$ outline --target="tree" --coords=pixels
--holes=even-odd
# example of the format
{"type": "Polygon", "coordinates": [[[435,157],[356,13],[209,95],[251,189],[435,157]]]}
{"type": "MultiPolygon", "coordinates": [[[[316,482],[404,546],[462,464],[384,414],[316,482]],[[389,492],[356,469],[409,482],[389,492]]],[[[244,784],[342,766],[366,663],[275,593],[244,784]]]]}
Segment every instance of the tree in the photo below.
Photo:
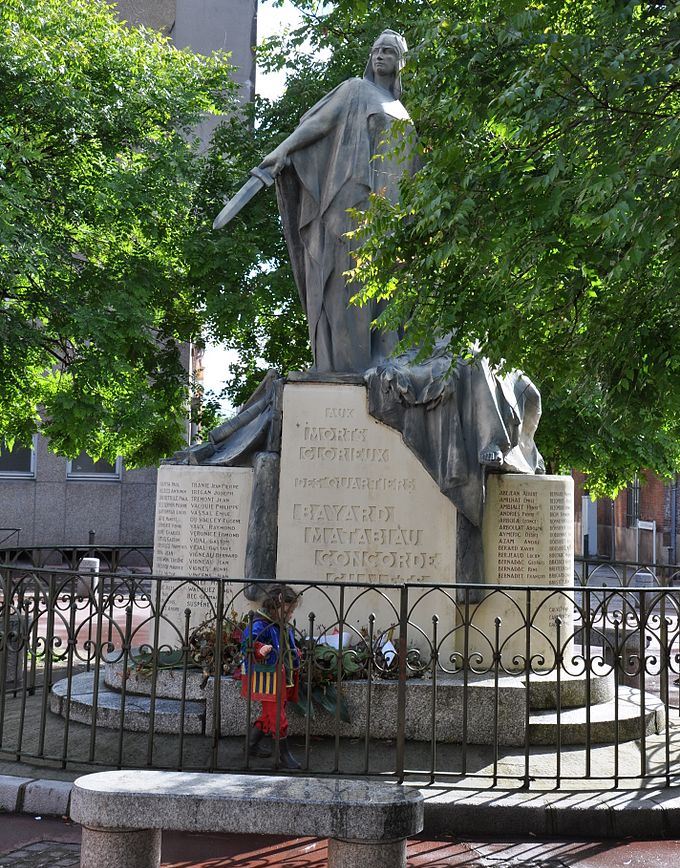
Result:
{"type": "Polygon", "coordinates": [[[591,492],[612,494],[642,466],[666,475],[680,468],[680,369],[678,267],[680,263],[680,21],[677,4],[557,1],[539,4],[478,2],[464,7],[454,2],[432,3],[433,13],[417,23],[411,85],[420,96],[411,106],[427,159],[422,172],[404,191],[399,210],[378,201],[366,228],[366,246],[357,268],[369,292],[389,292],[394,300],[390,317],[409,320],[412,341],[426,343],[434,331],[454,331],[461,350],[475,341],[491,360],[522,368],[537,381],[545,404],[538,442],[554,468],[576,467],[588,473],[591,492]]]}
{"type": "Polygon", "coordinates": [[[298,299],[279,219],[274,189],[262,190],[221,232],[212,231],[212,221],[221,208],[223,200],[232,197],[246,181],[250,169],[258,164],[271,145],[272,125],[275,138],[280,127],[264,117],[271,107],[256,98],[255,104],[244,107],[242,116],[229,119],[217,129],[199,197],[201,203],[187,252],[192,263],[189,278],[206,312],[206,329],[214,340],[222,342],[238,352],[224,392],[235,406],[247,400],[270,366],[283,371],[307,367],[311,361],[305,318],[298,299]]]}
{"type": "Polygon", "coordinates": [[[190,279],[200,195],[210,156],[201,155],[190,129],[205,113],[233,111],[236,104],[227,57],[204,58],[176,49],[154,32],[127,28],[115,20],[113,10],[98,0],[4,0],[0,7],[0,338],[0,440],[28,442],[36,429],[48,436],[54,450],[73,457],[82,450],[111,460],[121,454],[130,467],[152,462],[181,446],[189,394],[180,355],[182,342],[199,339],[209,311],[190,279]]]}
{"type": "Polygon", "coordinates": [[[398,208],[377,197],[360,231],[365,242],[356,268],[367,295],[383,293],[392,299],[383,324],[407,323],[407,342],[427,348],[434,335],[452,331],[463,354],[474,344],[495,363],[524,369],[540,388],[545,406],[537,440],[553,470],[577,468],[588,473],[591,493],[611,495],[643,466],[665,475],[680,470],[679,222],[680,114],[680,20],[678,3],[654,4],[616,0],[548,0],[542,3],[445,0],[411,0],[398,4],[338,0],[318,18],[316,2],[295,0],[308,18],[298,33],[269,47],[273,63],[290,63],[289,91],[278,106],[266,108],[267,136],[277,142],[295,126],[287,107],[305,105],[344,77],[362,70],[369,43],[385,25],[402,29],[412,47],[403,94],[420,137],[424,169],[404,185],[398,208]],[[325,68],[294,51],[306,39],[331,54],[325,68]]]}

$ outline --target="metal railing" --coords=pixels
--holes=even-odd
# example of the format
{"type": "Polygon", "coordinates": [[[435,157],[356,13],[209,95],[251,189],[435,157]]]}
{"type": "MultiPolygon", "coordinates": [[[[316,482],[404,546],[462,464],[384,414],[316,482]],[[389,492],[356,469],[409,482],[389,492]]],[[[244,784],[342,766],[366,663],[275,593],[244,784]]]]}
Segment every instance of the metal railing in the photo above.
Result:
{"type": "Polygon", "coordinates": [[[680,565],[665,563],[653,563],[633,561],[614,561],[594,559],[583,556],[577,556],[574,560],[574,584],[579,585],[603,585],[609,587],[672,587],[680,585],[680,565]]]}
{"type": "MultiPolygon", "coordinates": [[[[597,569],[577,562],[574,587],[485,586],[479,603],[480,585],[376,585],[288,582],[301,597],[295,624],[296,641],[302,652],[297,701],[287,708],[292,740],[306,774],[364,775],[428,785],[564,786],[586,780],[595,786],[676,785],[680,777],[678,674],[680,659],[678,568],[656,572],[654,585],[635,586],[643,564],[602,581],[597,569]]],[[[217,579],[179,579],[136,574],[92,573],[0,565],[0,757],[64,767],[157,768],[226,771],[270,770],[279,753],[271,761],[247,755],[247,735],[260,707],[239,678],[244,656],[252,664],[255,648],[242,637],[254,614],[241,584],[217,579]]],[[[277,658],[278,677],[287,674],[277,658]]]]}
{"type": "Polygon", "coordinates": [[[9,544],[9,539],[0,540],[0,565],[13,566],[26,569],[38,569],[47,568],[77,571],[83,558],[99,558],[102,572],[115,573],[128,569],[132,571],[151,573],[153,560],[153,546],[126,546],[99,544],[95,543],[52,546],[20,546],[16,544],[9,544]]]}

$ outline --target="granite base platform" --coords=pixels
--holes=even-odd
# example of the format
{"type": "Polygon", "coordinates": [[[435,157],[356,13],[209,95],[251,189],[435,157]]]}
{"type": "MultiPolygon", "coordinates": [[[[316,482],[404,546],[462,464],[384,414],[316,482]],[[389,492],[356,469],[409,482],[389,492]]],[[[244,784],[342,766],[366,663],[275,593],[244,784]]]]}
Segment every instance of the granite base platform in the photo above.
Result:
{"type": "MultiPolygon", "coordinates": [[[[664,707],[657,697],[620,684],[616,697],[612,673],[588,677],[562,674],[553,673],[531,676],[528,687],[524,676],[504,675],[496,678],[485,675],[441,674],[434,686],[430,679],[410,678],[406,686],[406,739],[414,741],[430,741],[433,736],[441,743],[497,744],[517,747],[525,743],[528,724],[528,742],[535,745],[605,743],[637,739],[663,730],[665,723],[664,707]]],[[[162,670],[157,673],[155,699],[152,709],[150,676],[137,672],[127,672],[123,728],[130,731],[147,732],[153,716],[153,729],[158,732],[212,735],[214,721],[219,719],[221,736],[240,736],[246,731],[248,702],[240,695],[240,681],[223,676],[217,690],[213,677],[201,689],[202,673],[162,670]]],[[[396,734],[398,682],[350,680],[342,683],[351,721],[345,724],[317,706],[308,726],[311,735],[355,738],[392,739],[396,734]]],[[[52,687],[49,706],[54,713],[84,723],[91,723],[96,700],[98,726],[115,729],[121,727],[123,666],[111,661],[95,690],[94,675],[88,672],[74,677],[70,685],[65,678],[52,687]]],[[[305,718],[290,713],[290,735],[305,735],[307,722],[305,718]]]]}

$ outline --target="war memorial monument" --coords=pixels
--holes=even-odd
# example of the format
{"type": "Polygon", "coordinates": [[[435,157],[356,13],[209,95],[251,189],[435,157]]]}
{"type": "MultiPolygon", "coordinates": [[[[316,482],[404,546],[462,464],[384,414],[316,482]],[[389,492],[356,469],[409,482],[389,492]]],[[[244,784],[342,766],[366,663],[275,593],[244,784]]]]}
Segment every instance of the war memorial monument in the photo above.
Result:
{"type": "MultiPolygon", "coordinates": [[[[482,357],[470,363],[454,356],[444,335],[424,362],[414,350],[394,355],[400,334],[377,330],[372,325],[385,303],[374,301],[360,307],[349,302],[358,289],[345,276],[353,264],[350,209],[364,209],[374,191],[396,200],[402,175],[417,168],[416,147],[409,147],[409,116],[400,99],[405,41],[389,29],[376,39],[363,77],[346,80],[308,111],[292,134],[269,154],[214,222],[220,230],[260,189],[275,183],[282,222],[300,298],[307,317],[314,364],[310,370],[281,376],[273,370],[234,418],[210,433],[209,440],[175,456],[159,472],[155,540],[155,573],[161,576],[223,576],[255,603],[262,587],[247,581],[359,584],[360,603],[345,595],[343,623],[359,631],[373,611],[381,628],[395,621],[388,587],[405,583],[441,586],[448,594],[426,596],[409,615],[425,629],[437,612],[442,636],[455,629],[456,583],[566,586],[573,582],[572,482],[569,477],[547,476],[533,438],[541,414],[540,395],[531,381],[517,370],[499,376],[482,357]],[[381,594],[366,594],[365,585],[384,586],[381,594]]],[[[192,627],[209,615],[211,603],[192,585],[176,589],[166,601],[163,642],[178,644],[185,608],[192,609],[192,627]]],[[[477,627],[490,635],[497,615],[509,635],[515,628],[512,613],[486,603],[483,588],[465,595],[476,608],[477,627]]],[[[336,627],[337,609],[329,605],[327,590],[305,590],[300,619],[313,609],[317,625],[336,627]]],[[[539,613],[536,627],[549,636],[558,614],[566,628],[572,615],[567,596],[539,613]]]]}
{"type": "Polygon", "coordinates": [[[367,762],[369,739],[397,740],[399,744],[558,745],[618,744],[663,731],[665,706],[638,682],[615,683],[627,664],[637,666],[640,630],[618,638],[609,661],[591,643],[628,626],[620,619],[632,607],[617,593],[593,615],[597,592],[574,590],[572,477],[548,475],[533,439],[542,413],[539,391],[522,371],[497,371],[479,354],[459,356],[454,336],[438,335],[427,353],[399,347],[400,334],[373,328],[383,303],[350,304],[359,287],[345,276],[352,265],[352,212],[366,208],[372,191],[397,199],[401,175],[417,168],[415,149],[394,140],[409,135],[409,117],[400,99],[405,43],[398,33],[385,30],[374,43],[364,76],[343,82],[304,115],[295,131],[264,159],[214,221],[219,230],[255,195],[274,184],[297,287],[307,319],[314,363],[310,370],[283,374],[271,369],[235,416],[160,466],[157,493],[153,585],[140,596],[142,625],[131,629],[128,648],[108,654],[103,675],[87,672],[54,684],[49,708],[73,721],[141,732],[201,734],[212,739],[214,763],[222,737],[244,737],[252,709],[234,675],[242,647],[231,631],[254,611],[273,584],[290,585],[301,598],[295,613],[295,628],[305,649],[307,697],[320,671],[317,655],[330,653],[337,702],[291,721],[291,734],[299,737],[334,736],[336,759],[341,737],[362,739],[367,762]],[[234,642],[235,656],[223,657],[222,635],[234,642]],[[363,655],[352,675],[347,664],[363,655]]]}

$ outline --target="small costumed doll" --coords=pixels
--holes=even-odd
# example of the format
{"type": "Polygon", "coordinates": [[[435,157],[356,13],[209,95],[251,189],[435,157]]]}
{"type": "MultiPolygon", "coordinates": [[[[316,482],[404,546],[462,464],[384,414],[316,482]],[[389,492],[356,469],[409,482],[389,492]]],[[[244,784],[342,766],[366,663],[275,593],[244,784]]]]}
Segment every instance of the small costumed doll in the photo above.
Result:
{"type": "Polygon", "coordinates": [[[243,656],[241,690],[243,696],[261,702],[261,711],[250,732],[250,756],[267,757],[272,755],[272,742],[278,735],[280,766],[289,769],[300,769],[300,764],[291,753],[287,741],[288,722],[285,711],[286,701],[297,701],[300,664],[300,654],[295,642],[294,632],[290,623],[293,612],[298,602],[298,595],[286,585],[269,590],[252,620],[252,635],[250,625],[244,630],[242,640],[242,652],[243,656]]]}

